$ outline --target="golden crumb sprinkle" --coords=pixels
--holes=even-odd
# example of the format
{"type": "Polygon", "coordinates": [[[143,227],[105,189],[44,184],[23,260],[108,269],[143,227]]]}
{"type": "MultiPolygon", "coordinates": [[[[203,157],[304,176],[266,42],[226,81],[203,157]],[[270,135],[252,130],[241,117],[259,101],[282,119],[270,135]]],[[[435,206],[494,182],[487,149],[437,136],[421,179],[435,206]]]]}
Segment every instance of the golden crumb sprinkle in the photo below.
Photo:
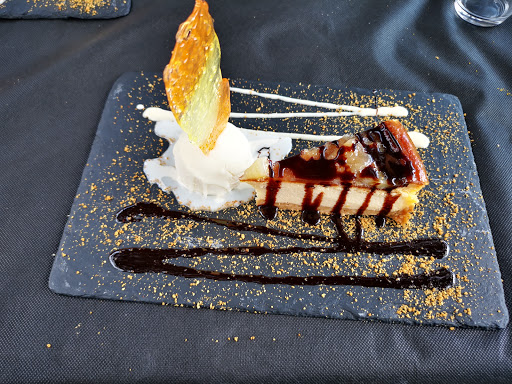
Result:
{"type": "Polygon", "coordinates": [[[39,8],[46,7],[56,7],[60,11],[72,10],[76,10],[83,14],[87,14],[93,16],[98,15],[98,9],[109,5],[109,0],[32,0],[34,6],[39,8]]]}
{"type": "Polygon", "coordinates": [[[98,14],[97,9],[106,5],[108,0],[57,0],[56,5],[60,10],[71,9],[75,9],[88,14],[94,15],[98,14]]]}

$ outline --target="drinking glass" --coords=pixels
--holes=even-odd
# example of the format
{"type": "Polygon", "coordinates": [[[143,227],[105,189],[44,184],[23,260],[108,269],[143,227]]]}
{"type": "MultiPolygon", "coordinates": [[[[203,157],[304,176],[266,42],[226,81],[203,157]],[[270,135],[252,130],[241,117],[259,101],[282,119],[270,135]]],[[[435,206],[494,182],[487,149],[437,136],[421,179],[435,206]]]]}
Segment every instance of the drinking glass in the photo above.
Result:
{"type": "Polygon", "coordinates": [[[454,6],[457,14],[464,20],[475,25],[486,27],[492,27],[500,24],[510,16],[512,15],[512,0],[454,0],[454,6]]]}

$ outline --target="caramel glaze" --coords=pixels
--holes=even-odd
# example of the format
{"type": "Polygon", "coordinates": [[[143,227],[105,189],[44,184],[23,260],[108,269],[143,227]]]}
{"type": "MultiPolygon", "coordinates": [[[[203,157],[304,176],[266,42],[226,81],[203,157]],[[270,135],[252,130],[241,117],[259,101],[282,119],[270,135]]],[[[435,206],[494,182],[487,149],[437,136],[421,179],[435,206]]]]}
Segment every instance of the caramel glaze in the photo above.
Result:
{"type": "MultiPolygon", "coordinates": [[[[355,135],[356,139],[351,147],[340,145],[340,140],[330,143],[338,148],[336,156],[332,159],[326,159],[326,145],[319,146],[319,156],[306,159],[300,154],[277,162],[269,166],[269,181],[267,185],[265,203],[259,207],[260,214],[269,221],[275,217],[277,210],[275,206],[276,197],[281,182],[292,175],[294,180],[305,183],[305,191],[302,206],[302,217],[304,222],[314,225],[319,221],[320,215],[317,208],[321,205],[323,194],[318,195],[313,201],[312,196],[314,185],[339,185],[343,186],[338,199],[331,212],[335,214],[340,213],[344,205],[349,188],[356,178],[363,178],[369,181],[373,180],[375,185],[381,183],[378,177],[380,173],[389,187],[385,189],[388,193],[379,215],[378,224],[385,223],[384,218],[392,209],[394,204],[398,197],[391,194],[393,189],[405,186],[412,182],[426,182],[419,179],[419,170],[415,169],[415,165],[423,167],[417,159],[417,155],[411,153],[407,142],[407,151],[403,151],[400,144],[388,127],[400,133],[403,129],[398,122],[388,121],[380,124],[373,128],[355,135]],[[373,164],[367,166],[356,174],[345,167],[348,153],[356,149],[357,143],[360,143],[365,152],[373,159],[373,164]]],[[[377,187],[373,186],[356,214],[360,215],[364,214],[377,187]]]]}
{"type": "Polygon", "coordinates": [[[154,217],[210,223],[222,226],[232,230],[249,231],[296,239],[304,239],[324,242],[324,246],[292,246],[278,249],[259,246],[253,246],[214,248],[166,249],[130,248],[115,250],[110,254],[110,260],[113,266],[123,271],[137,273],[158,272],[184,277],[205,278],[219,280],[233,280],[266,284],[313,285],[353,285],[402,289],[409,288],[447,288],[454,283],[454,275],[444,267],[429,274],[367,277],[359,276],[302,276],[272,277],[259,275],[240,275],[201,270],[172,264],[167,260],[177,258],[190,258],[207,255],[241,255],[257,257],[266,254],[289,254],[299,252],[335,253],[344,252],[354,253],[360,251],[377,254],[410,254],[442,258],[448,254],[449,248],[445,241],[438,239],[420,239],[404,242],[367,242],[362,239],[362,230],[359,217],[356,217],[356,235],[354,239],[350,238],[344,230],[339,215],[332,215],[332,219],[338,233],[337,237],[332,237],[303,233],[296,233],[240,222],[214,218],[209,218],[187,212],[167,210],[153,203],[141,202],[122,209],[117,215],[117,221],[124,223],[140,221],[144,217],[154,217]]]}

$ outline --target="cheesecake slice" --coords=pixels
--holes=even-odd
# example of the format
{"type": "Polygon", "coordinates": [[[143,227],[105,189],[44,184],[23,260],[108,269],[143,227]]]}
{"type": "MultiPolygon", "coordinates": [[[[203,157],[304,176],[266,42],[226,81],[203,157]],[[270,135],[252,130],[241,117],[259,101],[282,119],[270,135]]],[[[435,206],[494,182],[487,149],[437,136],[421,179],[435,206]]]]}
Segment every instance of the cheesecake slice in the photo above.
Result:
{"type": "Polygon", "coordinates": [[[324,213],[347,215],[374,215],[382,217],[389,217],[401,224],[406,224],[418,201],[417,194],[428,182],[427,173],[412,141],[400,122],[392,119],[361,133],[344,136],[338,140],[315,148],[302,150],[300,154],[273,163],[268,158],[259,158],[245,172],[241,180],[252,185],[256,191],[256,202],[262,214],[268,219],[272,219],[278,209],[303,210],[303,220],[313,225],[319,219],[319,212],[324,213]]]}

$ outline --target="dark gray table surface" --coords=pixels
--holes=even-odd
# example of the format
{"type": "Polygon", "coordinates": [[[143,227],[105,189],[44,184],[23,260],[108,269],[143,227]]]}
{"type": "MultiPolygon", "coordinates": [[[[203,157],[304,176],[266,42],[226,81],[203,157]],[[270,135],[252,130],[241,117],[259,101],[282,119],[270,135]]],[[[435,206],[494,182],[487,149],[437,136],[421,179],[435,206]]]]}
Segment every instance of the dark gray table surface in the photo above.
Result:
{"type": "MultiPolygon", "coordinates": [[[[178,308],[148,304],[83,299],[57,295],[48,290],[48,278],[55,253],[89,153],[108,92],[119,75],[128,71],[160,71],[168,63],[178,25],[189,15],[194,1],[134,1],[130,15],[116,20],[0,20],[0,284],[0,382],[363,382],[367,383],[466,382],[509,382],[512,378],[512,352],[510,326],[500,331],[427,327],[178,308]]],[[[360,1],[212,1],[211,10],[222,49],[222,68],[224,77],[281,82],[449,93],[458,96],[464,109],[502,273],[508,308],[512,308],[512,263],[510,257],[511,173],[512,43],[512,20],[492,29],[477,28],[456,18],[451,1],[360,1]]]]}

